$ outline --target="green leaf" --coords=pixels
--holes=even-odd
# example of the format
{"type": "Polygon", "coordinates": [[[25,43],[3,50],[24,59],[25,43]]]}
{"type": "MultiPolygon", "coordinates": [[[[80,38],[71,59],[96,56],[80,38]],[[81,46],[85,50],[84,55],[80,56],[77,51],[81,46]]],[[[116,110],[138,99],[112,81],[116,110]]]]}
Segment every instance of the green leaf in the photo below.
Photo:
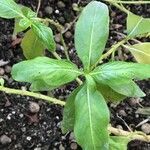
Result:
{"type": "Polygon", "coordinates": [[[107,85],[117,92],[126,96],[137,97],[141,97],[146,96],[132,80],[133,79],[145,79],[150,78],[150,65],[146,64],[131,63],[123,62],[115,61],[117,62],[113,62],[107,63],[98,67],[92,72],[90,74],[95,80],[97,83],[102,84],[100,83],[105,84],[107,85]]]}
{"type": "Polygon", "coordinates": [[[15,18],[14,35],[15,34],[16,34],[25,30],[29,27],[30,27],[33,22],[33,20],[36,16],[36,13],[34,12],[29,8],[24,6],[20,6],[21,8],[21,10],[23,14],[25,17],[26,18],[20,18],[22,17],[15,18]]]}
{"type": "Polygon", "coordinates": [[[72,81],[73,80],[78,76],[82,74],[78,68],[73,63],[63,60],[58,60],[52,59],[45,57],[38,57],[36,58],[31,60],[23,61],[19,63],[14,65],[12,69],[12,76],[16,81],[27,82],[31,83],[32,84],[31,87],[33,91],[46,90],[46,87],[49,87],[50,89],[54,88],[59,87],[59,86],[72,81]]]}
{"type": "Polygon", "coordinates": [[[129,142],[130,140],[131,142],[131,139],[127,137],[119,136],[111,136],[109,142],[110,146],[110,150],[127,150],[127,146],[129,142]]]}
{"type": "Polygon", "coordinates": [[[93,80],[89,75],[85,84],[82,88],[78,93],[76,97],[75,104],[75,122],[74,131],[77,142],[79,143],[84,150],[101,150],[103,149],[108,150],[108,144],[109,134],[107,128],[108,128],[109,120],[109,111],[106,103],[103,97],[100,92],[97,91],[96,88],[95,82],[93,80]]]}
{"type": "Polygon", "coordinates": [[[100,91],[100,92],[103,96],[106,101],[109,102],[116,102],[124,100],[124,99],[127,97],[123,95],[118,93],[119,92],[116,92],[106,84],[99,83],[99,85],[97,82],[97,90],[100,91]]]}
{"type": "Polygon", "coordinates": [[[35,33],[39,38],[46,48],[50,51],[55,51],[56,47],[55,40],[54,42],[53,34],[51,28],[50,28],[43,24],[38,22],[33,22],[35,23],[31,25],[33,26],[31,27],[35,33]]]}
{"type": "Polygon", "coordinates": [[[4,80],[4,79],[0,77],[0,86],[4,86],[5,81],[4,80]]]}
{"type": "Polygon", "coordinates": [[[20,26],[20,22],[21,18],[15,18],[14,30],[13,34],[17,35],[16,34],[23,31],[27,29],[30,25],[28,23],[28,26],[20,26]]]}
{"type": "Polygon", "coordinates": [[[63,114],[62,128],[62,132],[65,133],[71,131],[73,131],[74,127],[75,119],[75,98],[78,92],[81,88],[83,86],[80,86],[74,90],[69,96],[67,99],[64,109],[63,114]]]}
{"type": "Polygon", "coordinates": [[[130,12],[128,13],[127,22],[127,32],[129,37],[133,37],[145,34],[150,33],[150,19],[148,18],[144,18],[140,16],[134,14],[130,12]]]}
{"type": "Polygon", "coordinates": [[[34,58],[38,56],[43,56],[44,54],[44,48],[45,48],[39,39],[31,29],[30,30],[26,32],[21,44],[21,49],[22,47],[24,55],[27,59],[31,59],[34,58]]]}
{"type": "Polygon", "coordinates": [[[77,22],[75,30],[75,45],[79,58],[81,59],[85,69],[90,71],[90,67],[96,63],[100,57],[104,49],[108,38],[109,30],[109,16],[108,7],[104,4],[100,2],[92,1],[94,2],[91,2],[85,7],[80,16],[78,21],[77,22]]]}
{"type": "Polygon", "coordinates": [[[22,17],[23,16],[20,6],[16,4],[13,0],[0,0],[0,17],[8,19],[18,17],[22,17]]]}
{"type": "Polygon", "coordinates": [[[150,42],[144,42],[146,43],[141,43],[130,46],[129,44],[128,46],[126,45],[124,46],[130,51],[137,61],[137,62],[145,64],[150,64],[150,42]]]}

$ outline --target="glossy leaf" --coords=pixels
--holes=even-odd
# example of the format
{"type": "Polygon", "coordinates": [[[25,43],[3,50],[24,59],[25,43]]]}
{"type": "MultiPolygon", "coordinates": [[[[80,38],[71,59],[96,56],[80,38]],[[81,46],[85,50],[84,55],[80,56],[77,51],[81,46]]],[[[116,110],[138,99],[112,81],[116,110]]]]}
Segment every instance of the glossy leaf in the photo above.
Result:
{"type": "Polygon", "coordinates": [[[123,100],[127,97],[123,95],[118,93],[118,92],[115,91],[106,84],[99,83],[99,85],[97,82],[97,90],[100,91],[100,92],[103,96],[106,101],[109,102],[118,102],[123,100]]]}
{"type": "Polygon", "coordinates": [[[128,14],[127,21],[127,32],[129,37],[133,37],[145,34],[150,33],[150,19],[148,18],[144,18],[142,17],[129,12],[128,14]]]}
{"type": "Polygon", "coordinates": [[[108,142],[109,136],[107,128],[109,123],[109,111],[106,103],[101,93],[96,90],[96,86],[95,83],[92,78],[88,76],[87,79],[86,83],[78,93],[76,97],[75,104],[75,122],[74,131],[77,142],[79,143],[84,150],[99,150],[103,149],[108,150],[108,142]]]}
{"type": "Polygon", "coordinates": [[[32,24],[32,28],[35,33],[44,45],[49,51],[55,51],[56,47],[55,40],[54,42],[53,34],[51,28],[50,28],[43,24],[38,22],[34,22],[34,24],[32,24]]]}
{"type": "Polygon", "coordinates": [[[137,62],[145,64],[150,64],[150,42],[145,42],[147,43],[141,43],[130,46],[131,45],[126,46],[128,45],[124,46],[130,51],[137,61],[137,62]]]}
{"type": "Polygon", "coordinates": [[[109,144],[110,142],[110,150],[127,150],[127,146],[129,142],[130,140],[131,142],[131,139],[127,137],[119,136],[111,136],[109,142],[110,140],[109,144]]]}
{"type": "Polygon", "coordinates": [[[33,91],[46,90],[46,87],[49,87],[50,89],[55,88],[59,86],[69,82],[73,80],[78,76],[82,74],[77,68],[75,65],[70,62],[63,60],[60,61],[60,60],[51,59],[46,57],[37,57],[37,58],[30,60],[24,61],[14,65],[12,69],[12,76],[16,81],[27,82],[32,83],[31,88],[33,91]]]}
{"type": "Polygon", "coordinates": [[[75,45],[78,55],[82,61],[83,65],[86,70],[90,70],[90,66],[95,64],[95,62],[97,62],[101,55],[104,49],[108,38],[109,30],[109,16],[108,7],[104,4],[100,2],[92,1],[94,2],[90,2],[83,10],[76,25],[75,32],[75,45]]]}
{"type": "Polygon", "coordinates": [[[18,5],[12,0],[0,0],[0,17],[8,19],[12,18],[19,17],[23,16],[21,9],[19,6],[20,5],[18,5]]]}
{"type": "Polygon", "coordinates": [[[31,29],[30,30],[26,32],[21,44],[21,49],[22,47],[24,55],[27,59],[31,59],[34,58],[38,56],[43,56],[44,54],[44,47],[40,40],[39,39],[31,29]]]}
{"type": "Polygon", "coordinates": [[[78,92],[81,88],[83,86],[80,86],[74,90],[69,96],[67,99],[64,109],[63,114],[62,128],[62,132],[65,133],[71,131],[73,131],[74,127],[75,119],[75,98],[78,92]]]}
{"type": "Polygon", "coordinates": [[[107,85],[117,92],[126,96],[141,97],[146,96],[132,80],[133,79],[145,79],[150,78],[150,65],[146,64],[131,63],[123,62],[115,61],[117,62],[113,62],[107,63],[98,67],[91,73],[90,73],[91,75],[95,80],[99,84],[105,84],[107,85]]]}

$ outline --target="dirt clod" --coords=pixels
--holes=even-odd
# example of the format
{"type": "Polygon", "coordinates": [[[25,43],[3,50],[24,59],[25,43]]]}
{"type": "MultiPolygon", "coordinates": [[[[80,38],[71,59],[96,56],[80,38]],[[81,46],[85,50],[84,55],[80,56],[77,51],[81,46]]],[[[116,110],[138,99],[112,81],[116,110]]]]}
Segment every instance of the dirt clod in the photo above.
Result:
{"type": "Polygon", "coordinates": [[[11,141],[11,137],[10,139],[7,135],[2,135],[0,138],[0,142],[3,146],[4,145],[11,143],[12,139],[11,141]]]}

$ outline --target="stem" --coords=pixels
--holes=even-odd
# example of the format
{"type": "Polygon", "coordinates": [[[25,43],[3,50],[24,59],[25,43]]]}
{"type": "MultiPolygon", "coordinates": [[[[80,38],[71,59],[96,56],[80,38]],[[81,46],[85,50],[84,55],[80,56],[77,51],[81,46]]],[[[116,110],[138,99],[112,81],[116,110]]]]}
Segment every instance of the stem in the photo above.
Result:
{"type": "Polygon", "coordinates": [[[124,39],[111,47],[109,51],[108,51],[100,57],[96,63],[92,66],[92,70],[93,69],[99,64],[100,61],[101,63],[102,59],[104,59],[108,57],[110,55],[116,51],[116,49],[127,41],[128,41],[128,38],[126,38],[124,39]]]}
{"type": "MultiPolygon", "coordinates": [[[[46,96],[42,94],[26,91],[14,89],[8,88],[1,86],[0,87],[0,91],[7,92],[5,93],[11,94],[15,94],[25,96],[30,96],[38,99],[42,99],[46,101],[51,103],[51,102],[55,104],[60,104],[58,105],[64,106],[65,104],[65,102],[52,97],[46,96]]],[[[135,139],[144,141],[149,142],[150,142],[150,135],[147,135],[142,132],[130,132],[115,128],[110,126],[109,128],[108,126],[108,130],[113,134],[119,136],[128,136],[134,140],[135,140],[135,139]]]]}
{"type": "Polygon", "coordinates": [[[124,136],[129,137],[133,140],[139,140],[147,142],[150,142],[150,135],[146,135],[145,133],[141,132],[130,132],[119,129],[112,127],[108,127],[108,130],[113,134],[119,136],[124,136]]]}
{"type": "Polygon", "coordinates": [[[64,52],[67,59],[68,60],[70,60],[68,52],[68,49],[64,40],[62,33],[61,34],[61,42],[64,48],[64,52]]]}
{"type": "Polygon", "coordinates": [[[39,10],[41,5],[41,1],[43,0],[38,0],[38,5],[36,13],[38,15],[39,10]]]}
{"type": "Polygon", "coordinates": [[[122,11],[127,14],[129,13],[129,11],[120,5],[116,3],[107,1],[122,11]]]}
{"type": "Polygon", "coordinates": [[[61,60],[61,57],[55,52],[51,52],[56,59],[61,60]]]}
{"type": "Polygon", "coordinates": [[[22,95],[27,96],[34,97],[38,99],[42,99],[48,101],[46,102],[51,102],[55,104],[58,104],[64,106],[65,104],[66,103],[62,101],[55,98],[54,98],[47,96],[46,96],[42,94],[32,92],[21,90],[14,89],[8,88],[1,86],[0,87],[0,91],[1,91],[11,94],[22,95]]]}
{"type": "Polygon", "coordinates": [[[129,4],[140,4],[138,5],[143,4],[150,4],[150,1],[125,1],[117,0],[119,1],[113,0],[105,0],[108,2],[112,3],[116,3],[129,4]]]}

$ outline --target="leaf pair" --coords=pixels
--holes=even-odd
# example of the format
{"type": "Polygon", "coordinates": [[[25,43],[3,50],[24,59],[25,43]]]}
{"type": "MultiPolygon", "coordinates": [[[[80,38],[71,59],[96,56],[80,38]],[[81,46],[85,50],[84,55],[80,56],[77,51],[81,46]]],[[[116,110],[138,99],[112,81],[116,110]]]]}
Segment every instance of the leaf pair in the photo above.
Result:
{"type": "Polygon", "coordinates": [[[26,33],[24,38],[22,42],[22,48],[26,58],[28,59],[43,55],[44,51],[45,47],[46,48],[50,51],[55,51],[56,47],[56,45],[53,38],[53,34],[51,28],[48,27],[44,24],[38,21],[39,18],[36,17],[36,13],[35,13],[30,9],[26,7],[17,5],[13,0],[0,0],[0,17],[8,19],[13,18],[15,18],[15,25],[14,34],[25,30],[30,27],[31,27],[31,30],[26,33]],[[38,45],[40,47],[37,49],[38,45]],[[27,37],[28,35],[28,39],[27,37]],[[37,42],[38,40],[38,44],[37,42]],[[27,42],[27,46],[26,44],[27,42]]]}
{"type": "MultiPolygon", "coordinates": [[[[144,18],[136,15],[130,12],[128,13],[127,22],[127,29],[128,37],[130,38],[137,37],[145,35],[145,36],[149,36],[150,34],[150,18],[144,18]]],[[[125,46],[129,51],[130,49],[130,51],[137,61],[137,62],[141,63],[150,64],[150,43],[148,42],[146,43],[142,43],[136,44],[132,46],[128,45],[130,46],[125,46]]]]}

